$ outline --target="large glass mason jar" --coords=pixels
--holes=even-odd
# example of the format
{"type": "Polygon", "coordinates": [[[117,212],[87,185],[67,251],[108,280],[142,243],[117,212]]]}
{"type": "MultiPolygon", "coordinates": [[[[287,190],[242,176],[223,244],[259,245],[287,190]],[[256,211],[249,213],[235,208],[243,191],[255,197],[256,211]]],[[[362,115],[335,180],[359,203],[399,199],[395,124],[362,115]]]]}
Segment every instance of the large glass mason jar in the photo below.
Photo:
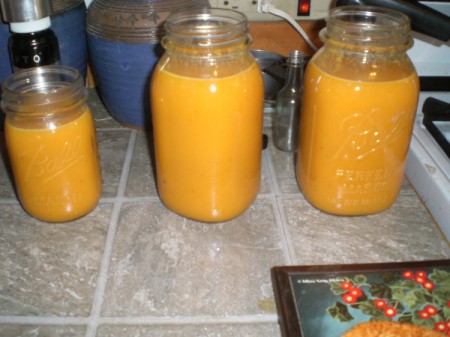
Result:
{"type": "Polygon", "coordinates": [[[6,114],[4,129],[7,148],[18,197],[25,211],[37,219],[49,222],[62,222],[76,219],[87,214],[95,207],[100,197],[102,186],[101,174],[94,122],[89,108],[86,102],[86,95],[83,78],[77,70],[69,67],[52,65],[27,69],[12,75],[3,81],[2,108],[6,114]]]}
{"type": "Polygon", "coordinates": [[[166,35],[162,41],[165,51],[154,72],[151,85],[151,96],[153,131],[156,163],[157,186],[160,198],[169,209],[188,218],[206,222],[215,222],[228,220],[242,213],[253,201],[259,191],[262,143],[263,100],[264,92],[262,75],[256,62],[248,50],[249,40],[247,18],[237,11],[217,9],[203,9],[173,13],[167,19],[165,25],[166,35]]]}
{"type": "Polygon", "coordinates": [[[327,21],[327,27],[320,33],[325,45],[313,57],[307,67],[305,75],[304,94],[300,127],[299,154],[297,160],[296,173],[299,186],[308,201],[314,206],[328,213],[340,215],[364,215],[382,211],[390,207],[396,199],[401,188],[407,154],[409,147],[418,99],[419,83],[415,69],[406,52],[412,45],[409,19],[404,14],[383,8],[360,6],[337,7],[331,11],[327,21]]]}

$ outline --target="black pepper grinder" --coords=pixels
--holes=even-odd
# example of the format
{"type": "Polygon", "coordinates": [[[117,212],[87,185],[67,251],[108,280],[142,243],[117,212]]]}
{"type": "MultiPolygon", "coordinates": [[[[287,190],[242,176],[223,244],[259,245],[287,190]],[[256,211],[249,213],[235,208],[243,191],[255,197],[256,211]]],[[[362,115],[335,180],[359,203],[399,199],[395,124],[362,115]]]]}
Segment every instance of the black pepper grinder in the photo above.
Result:
{"type": "Polygon", "coordinates": [[[13,72],[23,69],[60,63],[60,57],[58,41],[56,36],[51,28],[51,21],[50,17],[51,11],[51,5],[50,0],[0,0],[3,18],[4,21],[9,23],[11,34],[8,45],[9,53],[13,72]]]}

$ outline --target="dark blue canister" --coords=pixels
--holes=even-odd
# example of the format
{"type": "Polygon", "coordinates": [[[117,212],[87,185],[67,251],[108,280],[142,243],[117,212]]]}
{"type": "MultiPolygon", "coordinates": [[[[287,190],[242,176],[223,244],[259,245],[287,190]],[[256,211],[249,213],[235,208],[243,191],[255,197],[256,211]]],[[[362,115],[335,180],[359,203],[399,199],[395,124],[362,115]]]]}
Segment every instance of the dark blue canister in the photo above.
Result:
{"type": "Polygon", "coordinates": [[[54,0],[53,8],[54,12],[51,17],[52,28],[57,37],[60,51],[61,64],[75,68],[86,78],[88,58],[87,43],[85,26],[86,22],[86,6],[84,0],[78,0],[72,1],[70,8],[65,8],[61,6],[57,7],[54,0]]]}

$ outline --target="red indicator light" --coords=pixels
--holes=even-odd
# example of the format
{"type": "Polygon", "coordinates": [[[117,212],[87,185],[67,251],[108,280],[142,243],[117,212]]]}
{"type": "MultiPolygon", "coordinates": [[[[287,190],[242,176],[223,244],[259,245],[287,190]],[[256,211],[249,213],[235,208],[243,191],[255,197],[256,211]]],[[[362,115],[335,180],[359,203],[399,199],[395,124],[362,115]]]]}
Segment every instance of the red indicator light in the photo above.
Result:
{"type": "Polygon", "coordinates": [[[297,15],[300,16],[309,16],[310,14],[310,0],[299,0],[298,7],[298,11],[297,15]]]}

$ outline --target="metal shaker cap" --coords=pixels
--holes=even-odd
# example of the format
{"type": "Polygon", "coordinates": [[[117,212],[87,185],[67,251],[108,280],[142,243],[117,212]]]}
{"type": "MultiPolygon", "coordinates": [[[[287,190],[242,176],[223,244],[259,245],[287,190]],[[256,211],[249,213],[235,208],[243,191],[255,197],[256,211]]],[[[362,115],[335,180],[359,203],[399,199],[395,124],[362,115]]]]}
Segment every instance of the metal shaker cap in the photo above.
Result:
{"type": "Polygon", "coordinates": [[[47,17],[51,16],[51,9],[52,9],[50,0],[0,0],[1,9],[3,20],[6,22],[22,22],[35,21],[47,17]]]}

